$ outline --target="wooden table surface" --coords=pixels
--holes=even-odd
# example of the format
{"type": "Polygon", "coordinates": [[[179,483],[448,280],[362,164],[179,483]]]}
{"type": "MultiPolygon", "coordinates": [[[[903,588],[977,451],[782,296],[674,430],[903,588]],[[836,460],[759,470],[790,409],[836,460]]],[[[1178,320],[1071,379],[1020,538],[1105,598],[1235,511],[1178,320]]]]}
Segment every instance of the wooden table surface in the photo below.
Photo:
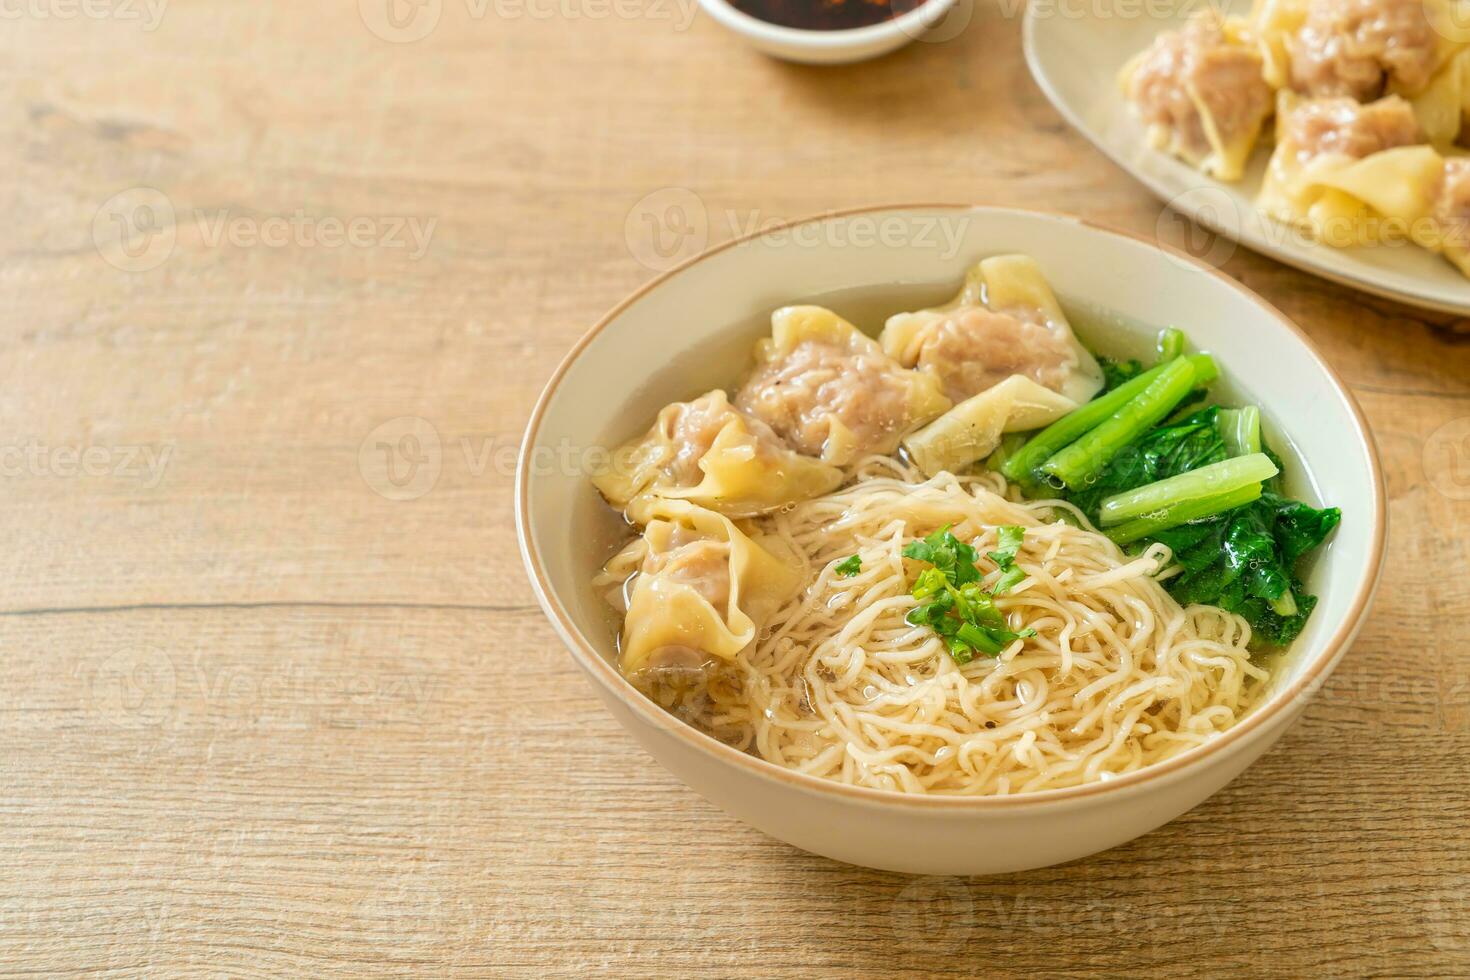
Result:
{"type": "Polygon", "coordinates": [[[1360,295],[1223,245],[1211,252],[1227,272],[1280,306],[1330,354],[1369,414],[1387,465],[1393,540],[1377,609],[1329,687],[1276,749],[1219,796],[1133,844],[1065,866],[993,879],[913,879],[848,867],[792,850],[728,818],[653,764],[604,712],[536,607],[515,549],[511,497],[514,450],[534,397],[558,360],[595,319],[675,253],[783,218],[883,201],[956,200],[1065,210],[1179,244],[1191,231],[1066,127],[1025,72],[1014,5],[981,0],[958,35],[863,66],[821,70],[766,61],[679,0],[427,0],[390,21],[380,0],[293,3],[258,0],[20,0],[0,6],[3,341],[0,554],[0,972],[232,975],[1000,976],[1059,975],[1470,975],[1470,328],[1360,295]]]}

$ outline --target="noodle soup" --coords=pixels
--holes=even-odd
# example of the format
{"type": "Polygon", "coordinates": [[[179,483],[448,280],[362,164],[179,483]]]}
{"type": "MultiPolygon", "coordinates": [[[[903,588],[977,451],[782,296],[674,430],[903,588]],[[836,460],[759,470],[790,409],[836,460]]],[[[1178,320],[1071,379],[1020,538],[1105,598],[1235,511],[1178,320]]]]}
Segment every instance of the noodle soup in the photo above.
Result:
{"type": "Polygon", "coordinates": [[[1185,752],[1230,728],[1261,701],[1270,679],[1270,655],[1299,632],[1315,600],[1303,589],[1296,565],[1336,524],[1336,515],[1283,496],[1309,490],[1287,442],[1272,431],[1267,446],[1247,393],[1205,354],[1186,354],[1178,331],[1169,331],[1151,368],[1148,332],[1076,303],[1064,309],[1025,256],[996,256],[978,263],[963,287],[911,286],[832,294],[727,332],[719,350],[669,368],[689,385],[689,401],[666,406],[650,431],[621,449],[593,481],[638,534],[615,552],[593,584],[607,599],[622,672],[652,700],[707,734],[782,767],[844,783],[905,793],[1005,795],[1102,781],[1185,752]]]}

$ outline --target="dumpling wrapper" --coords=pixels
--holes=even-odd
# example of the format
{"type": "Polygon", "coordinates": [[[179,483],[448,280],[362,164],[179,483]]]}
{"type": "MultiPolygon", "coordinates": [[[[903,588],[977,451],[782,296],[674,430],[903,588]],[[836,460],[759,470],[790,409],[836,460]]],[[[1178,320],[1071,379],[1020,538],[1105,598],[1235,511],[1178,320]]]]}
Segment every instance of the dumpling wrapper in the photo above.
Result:
{"type": "Polygon", "coordinates": [[[1449,147],[1455,143],[1463,130],[1466,117],[1470,114],[1470,51],[1461,51],[1440,70],[1423,91],[1411,97],[1409,101],[1428,141],[1439,147],[1449,147]]]}
{"type": "Polygon", "coordinates": [[[646,525],[642,540],[633,546],[641,551],[644,568],[633,581],[624,622],[618,667],[632,680],[647,668],[662,663],[687,663],[691,655],[698,660],[730,660],[754,640],[760,627],[800,587],[800,572],[742,532],[729,518],[685,501],[644,497],[635,502],[629,516],[646,525]]]}
{"type": "MultiPolygon", "coordinates": [[[[963,287],[951,302],[931,309],[897,314],[888,318],[880,338],[884,350],[901,364],[935,375],[942,381],[949,365],[928,362],[924,348],[955,315],[969,309],[980,309],[1041,323],[1062,341],[1071,358],[1059,383],[1047,386],[1078,405],[1089,400],[1103,387],[1103,372],[1089,351],[1078,341],[1061,306],[1035,259],[1025,255],[1009,254],[983,259],[967,271],[963,287]]],[[[1042,364],[1029,373],[1034,381],[1043,370],[1042,364]]]]}
{"type": "Polygon", "coordinates": [[[1307,17],[1307,0],[1257,0],[1246,19],[1245,31],[1256,43],[1264,62],[1263,73],[1266,81],[1274,90],[1288,88],[1290,83],[1290,64],[1287,42],[1300,30],[1307,17]]]}
{"type": "Polygon", "coordinates": [[[835,466],[847,466],[865,454],[894,452],[902,436],[946,411],[952,404],[929,375],[905,369],[886,355],[880,344],[832,311],[815,305],[785,307],[772,314],[772,336],[758,342],[755,353],[756,366],[736,395],[736,406],[769,425],[794,448],[835,466]]]}
{"type": "Polygon", "coordinates": [[[916,465],[930,478],[942,471],[957,473],[994,452],[1005,433],[1030,431],[1051,424],[1077,407],[1077,403],[1021,375],[1016,375],[961,403],[926,427],[906,438],[903,445],[916,465]]]}
{"type": "MultiPolygon", "coordinates": [[[[1339,153],[1325,153],[1303,161],[1292,138],[1282,138],[1271,157],[1257,203],[1268,215],[1306,229],[1315,239],[1336,248],[1408,240],[1429,215],[1443,170],[1443,157],[1430,145],[1397,146],[1357,158],[1339,153]]],[[[1284,119],[1296,101],[1289,93],[1283,93],[1279,116],[1284,119]]]]}
{"type": "MultiPolygon", "coordinates": [[[[1147,140],[1154,149],[1183,160],[1201,171],[1224,181],[1240,180],[1270,113],[1268,98],[1258,112],[1250,113],[1238,133],[1228,134],[1210,99],[1230,99],[1239,87],[1218,82],[1203,92],[1192,78],[1176,79],[1176,88],[1182,87],[1198,119],[1206,147],[1193,147],[1176,126],[1147,120],[1147,140]]],[[[1232,53],[1238,59],[1237,68],[1259,60],[1260,72],[1255,77],[1271,89],[1279,87],[1286,71],[1285,55],[1276,53],[1270,44],[1260,40],[1247,19],[1236,17],[1224,17],[1211,8],[1198,13],[1181,31],[1188,32],[1204,27],[1218,29],[1221,39],[1210,48],[1232,53]]],[[[1118,73],[1117,83],[1125,98],[1134,102],[1133,84],[1136,76],[1156,49],[1153,45],[1132,57],[1118,73]]],[[[1280,0],[1267,0],[1266,7],[1280,0]]]]}
{"type": "MultiPolygon", "coordinates": [[[[1290,91],[1292,86],[1290,43],[1297,38],[1309,17],[1310,0],[1257,0],[1245,19],[1227,18],[1239,37],[1253,39],[1263,57],[1265,79],[1274,90],[1290,91]]],[[[1470,24],[1462,10],[1462,0],[1423,0],[1425,15],[1432,30],[1432,80],[1442,73],[1470,43],[1470,24]]],[[[1404,86],[1391,77],[1385,94],[1398,94],[1410,99],[1421,94],[1427,89],[1404,86]]],[[[1356,47],[1354,39],[1335,35],[1329,40],[1350,50],[1356,47]]]]}
{"type": "Polygon", "coordinates": [[[844,478],[838,469],[792,451],[766,426],[731,407],[723,390],[713,390],[695,401],[666,405],[648,433],[616,450],[609,465],[593,476],[594,484],[613,505],[624,509],[638,496],[683,499],[734,518],[753,516],[834,490],[844,478]],[[688,461],[691,453],[713,428],[717,430],[707,449],[697,455],[698,482],[694,482],[688,461]]]}
{"type": "Polygon", "coordinates": [[[1414,239],[1420,245],[1441,254],[1465,276],[1470,279],[1470,157],[1458,155],[1446,159],[1436,198],[1434,209],[1430,219],[1416,225],[1414,239]]]}

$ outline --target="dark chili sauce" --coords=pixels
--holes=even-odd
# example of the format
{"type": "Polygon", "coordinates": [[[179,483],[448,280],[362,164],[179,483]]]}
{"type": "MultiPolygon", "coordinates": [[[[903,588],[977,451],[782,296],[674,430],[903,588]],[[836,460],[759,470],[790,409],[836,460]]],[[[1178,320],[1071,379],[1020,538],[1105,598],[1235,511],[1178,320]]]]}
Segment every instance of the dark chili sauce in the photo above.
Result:
{"type": "Polygon", "coordinates": [[[924,0],[729,0],[734,7],[751,16],[776,25],[809,30],[842,30],[871,26],[894,18],[919,7],[924,0]]]}

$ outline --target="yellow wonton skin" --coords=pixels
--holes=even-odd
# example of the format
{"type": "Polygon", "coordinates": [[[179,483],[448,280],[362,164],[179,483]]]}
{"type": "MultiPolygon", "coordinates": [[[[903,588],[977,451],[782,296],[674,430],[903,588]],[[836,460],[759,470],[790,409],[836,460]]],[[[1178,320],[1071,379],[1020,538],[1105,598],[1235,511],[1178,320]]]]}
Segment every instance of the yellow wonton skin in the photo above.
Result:
{"type": "Polygon", "coordinates": [[[635,504],[630,516],[646,526],[642,539],[609,563],[609,568],[633,557],[641,560],[630,590],[618,663],[623,674],[636,682],[647,669],[665,667],[702,667],[712,661],[729,661],[753,641],[766,619],[800,588],[800,573],[745,534],[728,518],[684,501],[643,498],[635,504]]]}
{"type": "Polygon", "coordinates": [[[1470,116],[1470,48],[1457,53],[1435,76],[1423,91],[1413,96],[1410,100],[1427,140],[1440,148],[1450,147],[1459,140],[1465,127],[1465,119],[1470,116]]]}
{"type": "Polygon", "coordinates": [[[915,463],[926,476],[932,477],[942,471],[961,473],[972,464],[994,453],[1005,433],[1030,431],[1051,424],[1077,407],[1077,403],[1021,375],[1014,375],[1004,381],[964,401],[927,426],[905,438],[903,445],[915,463]]]}
{"type": "Polygon", "coordinates": [[[1245,22],[1245,32],[1256,41],[1265,61],[1265,77],[1273,88],[1292,91],[1308,97],[1345,96],[1366,102],[1388,94],[1417,97],[1470,41],[1470,22],[1459,9],[1462,0],[1257,0],[1245,22]]]}
{"type": "Polygon", "coordinates": [[[1414,236],[1416,225],[1427,217],[1431,208],[1433,190],[1444,161],[1431,145],[1400,147],[1382,151],[1359,160],[1341,156],[1321,156],[1302,164],[1283,143],[1272,156],[1258,205],[1271,216],[1306,229],[1317,241],[1338,248],[1405,240],[1414,236]]]}
{"type": "Polygon", "coordinates": [[[594,475],[593,482],[614,507],[626,508],[634,499],[643,495],[685,500],[732,517],[748,517],[829,492],[843,481],[839,469],[793,452],[764,424],[734,409],[724,392],[716,389],[695,400],[666,406],[649,432],[617,450],[608,465],[594,475]]]}
{"type": "Polygon", "coordinates": [[[1435,205],[1430,220],[1417,226],[1418,233],[1414,238],[1420,245],[1440,253],[1464,275],[1470,278],[1470,156],[1455,156],[1445,160],[1443,174],[1437,190],[1435,205]]]}
{"type": "Polygon", "coordinates": [[[1250,37],[1243,20],[1223,17],[1214,10],[1204,10],[1192,17],[1183,27],[1163,33],[1125,65],[1117,79],[1122,92],[1145,124],[1150,145],[1220,179],[1231,182],[1240,179],[1272,107],[1272,86],[1267,82],[1268,60],[1250,37]]]}
{"type": "Polygon", "coordinates": [[[888,320],[880,337],[884,350],[899,363],[936,377],[952,400],[963,401],[1018,374],[1024,376],[1078,404],[1088,401],[1103,386],[1102,372],[1092,355],[1077,341],[1065,314],[1034,258],[1013,253],[984,259],[968,270],[963,287],[953,300],[937,308],[893,315],[888,320]]]}
{"type": "MultiPolygon", "coordinates": [[[[1317,241],[1337,248],[1410,240],[1429,217],[1443,170],[1443,158],[1431,145],[1395,145],[1360,157],[1332,150],[1315,154],[1298,145],[1288,124],[1297,108],[1311,106],[1284,92],[1278,116],[1282,121],[1279,142],[1270,160],[1257,204],[1269,215],[1307,230],[1317,241]]],[[[1397,101],[1391,99],[1363,107],[1365,111],[1397,101]]],[[[1404,114],[1403,103],[1399,101],[1397,111],[1404,114]]]]}
{"type": "Polygon", "coordinates": [[[769,425],[791,448],[835,466],[847,466],[865,455],[892,453],[904,435],[947,410],[951,403],[932,377],[903,368],[884,353],[880,345],[834,312],[817,306],[794,306],[777,310],[772,316],[772,336],[757,343],[754,368],[735,396],[736,407],[769,425]]]}
{"type": "Polygon", "coordinates": [[[1247,19],[1249,35],[1254,39],[1263,58],[1263,74],[1268,84],[1276,90],[1288,88],[1290,83],[1290,67],[1287,41],[1296,35],[1305,21],[1307,13],[1307,0],[1256,0],[1247,19]]]}

